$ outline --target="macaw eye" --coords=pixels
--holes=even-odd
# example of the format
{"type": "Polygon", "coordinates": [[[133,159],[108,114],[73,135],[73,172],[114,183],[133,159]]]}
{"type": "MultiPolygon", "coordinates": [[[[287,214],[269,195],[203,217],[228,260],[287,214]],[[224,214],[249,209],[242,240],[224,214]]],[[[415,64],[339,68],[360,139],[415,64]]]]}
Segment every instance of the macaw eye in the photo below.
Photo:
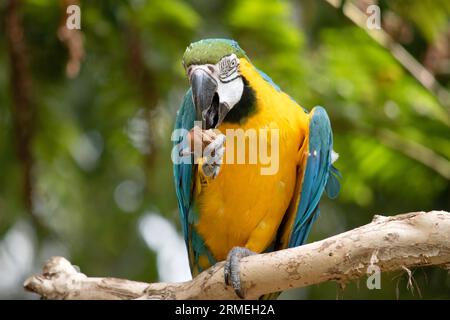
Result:
{"type": "Polygon", "coordinates": [[[222,82],[228,82],[234,79],[238,76],[238,62],[237,58],[233,53],[233,55],[225,57],[219,62],[219,66],[220,74],[219,76],[222,82]]]}

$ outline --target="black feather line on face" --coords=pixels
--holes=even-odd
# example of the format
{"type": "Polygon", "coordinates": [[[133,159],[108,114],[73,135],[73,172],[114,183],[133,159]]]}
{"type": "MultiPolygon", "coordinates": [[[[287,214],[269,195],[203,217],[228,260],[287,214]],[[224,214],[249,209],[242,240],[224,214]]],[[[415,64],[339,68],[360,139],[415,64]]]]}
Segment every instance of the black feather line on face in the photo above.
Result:
{"type": "Polygon", "coordinates": [[[234,123],[238,123],[242,124],[251,116],[256,113],[256,97],[255,92],[246,79],[242,77],[244,85],[243,93],[239,101],[228,113],[224,118],[224,122],[234,123]]]}

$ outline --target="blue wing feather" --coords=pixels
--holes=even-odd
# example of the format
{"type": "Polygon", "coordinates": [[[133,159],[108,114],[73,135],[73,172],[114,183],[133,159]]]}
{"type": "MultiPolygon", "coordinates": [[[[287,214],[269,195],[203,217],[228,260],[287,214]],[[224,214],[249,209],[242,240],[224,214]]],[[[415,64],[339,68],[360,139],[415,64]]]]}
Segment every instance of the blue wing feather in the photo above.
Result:
{"type": "Polygon", "coordinates": [[[297,210],[297,214],[294,221],[293,228],[289,242],[289,247],[293,247],[301,245],[305,242],[313,223],[319,214],[318,204],[325,189],[330,197],[336,197],[339,191],[340,186],[337,178],[341,174],[332,166],[331,159],[331,155],[333,147],[333,140],[330,122],[327,114],[324,108],[320,107],[316,107],[311,112],[311,117],[309,127],[309,136],[308,157],[306,163],[300,197],[300,201],[297,210]]]}
{"type": "Polygon", "coordinates": [[[338,196],[340,189],[340,184],[339,179],[342,178],[341,174],[338,170],[338,169],[331,165],[330,170],[330,174],[325,189],[327,194],[330,199],[334,199],[338,196]]]}
{"type": "MultiPolygon", "coordinates": [[[[216,262],[206,246],[202,238],[197,232],[193,226],[198,215],[194,203],[193,195],[195,176],[195,165],[191,156],[187,156],[187,161],[179,161],[175,163],[173,167],[175,188],[178,201],[179,213],[190,264],[191,270],[194,274],[203,271],[198,263],[200,255],[203,255],[207,257],[211,265],[216,262]]],[[[193,102],[191,89],[189,89],[185,96],[182,104],[177,114],[175,129],[181,129],[184,133],[174,142],[175,150],[174,158],[182,157],[178,152],[188,147],[187,143],[186,134],[194,127],[195,115],[195,110],[193,102]]],[[[179,158],[177,160],[183,160],[179,158]]]]}
{"type": "MultiPolygon", "coordinates": [[[[189,213],[191,209],[192,203],[193,167],[192,161],[189,163],[181,163],[173,165],[175,188],[178,201],[179,213],[186,245],[189,253],[189,213]]],[[[193,104],[191,88],[189,89],[185,95],[183,102],[177,114],[175,125],[175,129],[183,129],[188,131],[193,128],[195,119],[195,109],[193,104]]],[[[185,141],[184,136],[180,136],[178,140],[174,141],[174,145],[178,146],[177,150],[183,149],[185,146],[181,145],[181,141],[185,141]]]]}

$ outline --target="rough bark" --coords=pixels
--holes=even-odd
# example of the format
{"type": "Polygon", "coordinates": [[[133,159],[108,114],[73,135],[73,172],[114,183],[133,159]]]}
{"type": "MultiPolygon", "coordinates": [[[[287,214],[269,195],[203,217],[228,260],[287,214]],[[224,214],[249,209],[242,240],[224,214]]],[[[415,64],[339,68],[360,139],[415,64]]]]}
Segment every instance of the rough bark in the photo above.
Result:
{"type": "MultiPolygon", "coordinates": [[[[342,284],[365,276],[370,265],[377,265],[382,272],[405,270],[412,267],[433,266],[450,267],[450,213],[442,211],[408,213],[391,217],[375,216],[371,223],[335,236],[299,247],[247,257],[241,260],[241,276],[247,299],[254,299],[263,294],[298,287],[303,287],[328,281],[335,281],[342,284]]],[[[25,288],[48,299],[231,299],[238,299],[232,289],[224,285],[223,276],[223,262],[218,263],[192,280],[181,283],[146,283],[110,278],[91,278],[81,273],[65,259],[60,257],[54,257],[45,265],[43,275],[31,276],[24,284],[25,288]]]]}

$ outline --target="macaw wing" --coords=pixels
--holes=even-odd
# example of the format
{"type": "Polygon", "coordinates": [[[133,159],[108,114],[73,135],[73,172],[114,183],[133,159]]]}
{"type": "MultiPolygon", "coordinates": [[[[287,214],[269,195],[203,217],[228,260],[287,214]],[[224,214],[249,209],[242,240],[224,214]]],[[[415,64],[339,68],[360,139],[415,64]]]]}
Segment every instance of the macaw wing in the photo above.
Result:
{"type": "Polygon", "coordinates": [[[189,89],[186,94],[176,117],[175,130],[172,137],[174,143],[174,147],[172,153],[174,180],[179,210],[179,215],[188,254],[191,271],[193,275],[200,273],[205,268],[209,265],[213,265],[216,261],[206,246],[203,239],[198,233],[195,227],[195,223],[198,219],[198,210],[196,207],[194,193],[200,191],[196,184],[198,171],[197,166],[194,162],[193,156],[190,152],[184,153],[182,151],[190,151],[187,138],[187,135],[194,126],[195,118],[196,118],[191,89],[189,89]],[[203,265],[200,264],[200,258],[205,257],[207,262],[203,258],[203,265]]]}
{"type": "Polygon", "coordinates": [[[181,151],[188,147],[186,136],[189,130],[190,130],[194,127],[195,115],[195,109],[193,104],[191,88],[186,93],[176,118],[174,136],[172,138],[174,145],[172,156],[172,159],[174,163],[173,168],[175,186],[178,203],[180,220],[187,248],[189,253],[189,213],[191,210],[193,202],[194,166],[191,155],[182,155],[181,151]]]}
{"type": "Polygon", "coordinates": [[[307,144],[306,157],[304,158],[303,169],[299,171],[299,175],[300,188],[296,188],[298,192],[296,201],[297,207],[295,218],[290,226],[290,234],[288,246],[293,247],[304,244],[312,226],[319,214],[319,202],[325,190],[330,198],[335,198],[339,192],[340,186],[339,182],[337,178],[341,175],[332,164],[333,144],[332,130],[328,116],[324,108],[320,107],[316,107],[310,112],[309,133],[307,144]]]}

